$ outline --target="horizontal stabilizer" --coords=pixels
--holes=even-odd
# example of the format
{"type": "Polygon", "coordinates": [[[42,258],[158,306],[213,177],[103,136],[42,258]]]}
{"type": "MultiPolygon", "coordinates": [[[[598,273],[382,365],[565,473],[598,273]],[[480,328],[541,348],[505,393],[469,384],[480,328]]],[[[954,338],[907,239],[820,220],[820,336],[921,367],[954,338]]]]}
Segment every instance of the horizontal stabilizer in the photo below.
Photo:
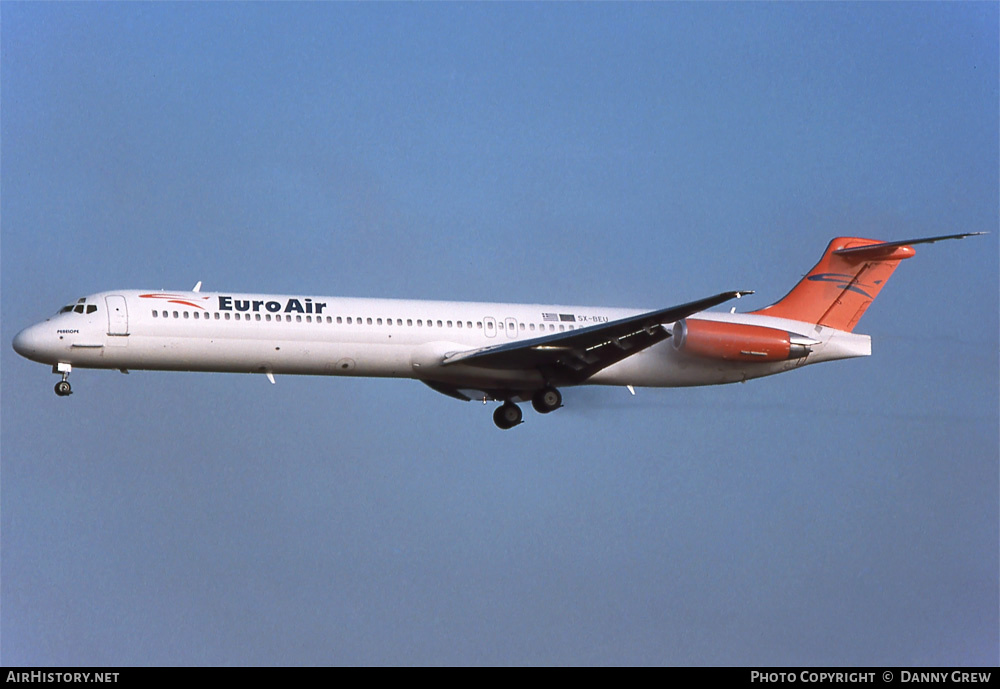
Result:
{"type": "Polygon", "coordinates": [[[837,255],[847,256],[849,260],[870,260],[891,258],[895,249],[918,244],[928,244],[951,239],[959,239],[986,234],[982,232],[975,232],[926,238],[905,240],[890,242],[881,242],[860,246],[837,249],[833,253],[837,255]]]}

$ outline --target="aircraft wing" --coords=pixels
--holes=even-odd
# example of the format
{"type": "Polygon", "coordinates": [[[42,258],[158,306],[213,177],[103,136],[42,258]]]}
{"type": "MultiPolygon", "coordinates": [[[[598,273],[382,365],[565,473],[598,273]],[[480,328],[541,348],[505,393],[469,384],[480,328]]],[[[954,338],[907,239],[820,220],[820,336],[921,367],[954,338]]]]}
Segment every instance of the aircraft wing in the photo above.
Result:
{"type": "Polygon", "coordinates": [[[580,383],[601,370],[670,337],[670,332],[663,326],[735,298],[752,293],[752,291],[731,291],[696,301],[602,324],[530,339],[449,354],[442,361],[443,366],[462,364],[491,369],[539,370],[548,379],[554,382],[580,383]]]}

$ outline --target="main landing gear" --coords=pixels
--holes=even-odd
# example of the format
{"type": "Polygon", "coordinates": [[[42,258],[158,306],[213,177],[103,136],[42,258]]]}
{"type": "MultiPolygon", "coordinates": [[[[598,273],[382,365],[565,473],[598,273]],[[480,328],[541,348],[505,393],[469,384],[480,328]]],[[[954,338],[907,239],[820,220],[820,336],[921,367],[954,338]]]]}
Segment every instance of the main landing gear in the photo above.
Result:
{"type": "Polygon", "coordinates": [[[67,364],[57,364],[53,366],[53,373],[62,373],[62,380],[56,384],[54,389],[57,396],[64,397],[69,396],[72,392],[71,386],[68,380],[68,376],[71,371],[71,365],[67,364]]]}
{"type": "Polygon", "coordinates": [[[493,417],[495,423],[499,428],[504,430],[512,428],[522,422],[522,413],[520,408],[512,402],[508,401],[495,410],[493,417]]]}
{"type": "Polygon", "coordinates": [[[540,413],[545,414],[552,412],[562,406],[562,399],[561,394],[555,387],[547,387],[535,393],[532,399],[532,405],[535,410],[540,413]]]}
{"type": "MultiPolygon", "coordinates": [[[[537,412],[545,414],[552,412],[562,406],[562,398],[560,393],[555,387],[547,387],[533,394],[532,405],[537,412]]],[[[501,429],[507,430],[522,423],[522,413],[520,408],[509,400],[495,410],[493,417],[495,424],[501,429]]]]}

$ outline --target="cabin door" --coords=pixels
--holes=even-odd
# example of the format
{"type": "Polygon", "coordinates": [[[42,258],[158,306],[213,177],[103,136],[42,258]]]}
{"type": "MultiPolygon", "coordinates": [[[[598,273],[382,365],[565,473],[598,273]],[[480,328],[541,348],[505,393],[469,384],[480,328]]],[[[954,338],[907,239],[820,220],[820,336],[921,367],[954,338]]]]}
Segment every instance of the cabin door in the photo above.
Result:
{"type": "Polygon", "coordinates": [[[106,296],[106,303],[108,311],[108,335],[117,336],[126,336],[129,334],[128,325],[128,317],[125,297],[118,295],[106,296]]]}

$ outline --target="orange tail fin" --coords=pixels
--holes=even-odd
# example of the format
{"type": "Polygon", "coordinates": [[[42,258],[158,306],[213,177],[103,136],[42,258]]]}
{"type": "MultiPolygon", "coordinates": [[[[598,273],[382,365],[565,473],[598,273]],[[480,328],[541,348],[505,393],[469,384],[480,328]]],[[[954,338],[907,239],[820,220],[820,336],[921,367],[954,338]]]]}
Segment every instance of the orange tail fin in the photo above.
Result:
{"type": "Polygon", "coordinates": [[[899,262],[914,255],[913,245],[979,235],[984,233],[976,232],[890,242],[883,242],[854,237],[840,237],[832,240],[818,263],[783,299],[754,313],[807,322],[851,332],[892,274],[899,262]]]}
{"type": "Polygon", "coordinates": [[[884,242],[854,237],[840,237],[832,240],[818,263],[783,299],[754,313],[813,323],[850,332],[855,326],[890,277],[900,261],[914,255],[915,251],[909,244],[923,243],[969,235],[955,235],[899,242],[884,242]]]}

